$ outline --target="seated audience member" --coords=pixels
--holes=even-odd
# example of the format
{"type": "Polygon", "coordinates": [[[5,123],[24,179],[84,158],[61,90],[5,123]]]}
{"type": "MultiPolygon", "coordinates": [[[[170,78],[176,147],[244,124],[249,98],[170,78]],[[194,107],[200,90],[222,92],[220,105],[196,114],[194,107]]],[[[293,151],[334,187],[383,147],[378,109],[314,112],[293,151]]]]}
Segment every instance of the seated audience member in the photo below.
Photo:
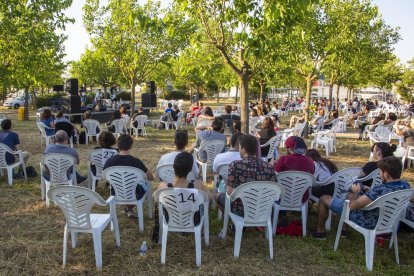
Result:
{"type": "Polygon", "coordinates": [[[211,126],[212,122],[215,118],[211,108],[210,107],[206,107],[198,117],[196,129],[195,127],[196,132],[198,130],[202,130],[206,129],[211,126]]]}
{"type": "Polygon", "coordinates": [[[173,111],[172,107],[172,103],[168,103],[167,107],[164,112],[167,113],[167,112],[171,113],[173,111]]]}
{"type": "MultiPolygon", "coordinates": [[[[227,142],[226,136],[222,133],[220,132],[223,128],[223,122],[219,119],[215,119],[212,123],[212,130],[209,129],[205,130],[199,131],[197,135],[197,139],[193,146],[188,150],[191,152],[195,149],[193,148],[198,148],[204,143],[210,141],[220,140],[225,142],[226,144],[227,142]]],[[[197,156],[199,160],[204,161],[208,160],[207,159],[207,153],[204,151],[199,151],[197,156]]]]}
{"type": "Polygon", "coordinates": [[[275,101],[272,102],[272,106],[271,110],[274,111],[279,112],[280,111],[278,103],[275,101]]]}
{"type": "MultiPolygon", "coordinates": [[[[314,175],[317,182],[322,182],[327,180],[331,176],[338,171],[338,166],[330,160],[326,158],[321,157],[320,152],[315,149],[308,149],[305,154],[305,156],[310,157],[313,161],[315,166],[315,170],[314,175]]],[[[328,185],[322,186],[312,186],[312,195],[318,197],[318,198],[323,195],[333,195],[334,190],[335,186],[335,183],[329,183],[328,185]]]]}
{"type": "MultiPolygon", "coordinates": [[[[174,160],[176,156],[180,153],[185,151],[185,149],[188,144],[188,134],[186,130],[177,130],[175,133],[174,143],[175,147],[175,151],[168,153],[163,155],[158,162],[157,167],[157,168],[163,165],[170,165],[174,163],[174,160]]],[[[198,166],[196,160],[193,160],[193,164],[192,168],[191,173],[194,178],[194,179],[198,179],[199,171],[198,166]]]]}
{"type": "Polygon", "coordinates": [[[175,120],[175,123],[178,119],[178,115],[180,112],[180,111],[177,105],[175,105],[174,104],[173,109],[171,113],[171,116],[174,122],[175,120]]]}
{"type": "Polygon", "coordinates": [[[361,110],[350,116],[347,123],[349,125],[353,125],[354,121],[358,119],[358,117],[362,117],[360,118],[365,119],[369,112],[369,111],[365,104],[362,104],[361,106],[361,110]]]}
{"type": "Polygon", "coordinates": [[[332,110],[329,114],[328,119],[323,121],[323,129],[331,129],[335,120],[338,118],[338,111],[336,110],[332,110]]]}
{"type": "MultiPolygon", "coordinates": [[[[151,172],[147,168],[141,160],[131,155],[131,151],[133,144],[133,138],[127,134],[123,134],[118,138],[118,142],[119,154],[109,158],[106,162],[103,169],[106,169],[115,166],[127,166],[137,168],[143,171],[146,175],[148,180],[153,180],[153,176],[151,172]]],[[[131,218],[135,218],[137,213],[132,211],[135,205],[128,205],[122,212],[131,218]]],[[[145,194],[146,190],[142,185],[137,185],[136,192],[136,198],[141,199],[145,194]]],[[[115,194],[112,188],[111,190],[111,194],[115,194]]]]}
{"type": "Polygon", "coordinates": [[[256,109],[257,110],[257,114],[259,117],[261,122],[262,121],[263,121],[265,117],[265,114],[264,114],[262,106],[258,105],[256,109]]]}
{"type": "Polygon", "coordinates": [[[274,131],[276,132],[279,131],[280,124],[280,120],[278,115],[277,114],[273,114],[272,116],[271,114],[271,118],[273,122],[274,127],[274,131]]]}
{"type": "MultiPolygon", "coordinates": [[[[135,121],[136,117],[143,115],[147,115],[144,112],[144,111],[143,107],[139,107],[138,110],[138,112],[135,112],[131,119],[132,122],[133,120],[133,125],[135,128],[138,127],[138,123],[139,122],[135,121]]],[[[143,135],[141,134],[142,130],[140,128],[138,131],[138,135],[143,135]]],[[[147,124],[145,123],[144,123],[145,125],[147,124]]]]}
{"type": "Polygon", "coordinates": [[[122,118],[122,115],[120,111],[119,110],[115,110],[113,113],[112,118],[107,124],[108,128],[108,132],[109,131],[114,133],[115,131],[115,126],[111,125],[114,120],[117,120],[122,118]]]}
{"type": "Polygon", "coordinates": [[[112,132],[106,131],[102,131],[99,136],[98,141],[99,146],[95,147],[95,149],[117,149],[112,147],[117,143],[117,142],[116,138],[112,132]]]}
{"type": "MultiPolygon", "coordinates": [[[[350,201],[350,210],[349,219],[362,227],[370,229],[374,229],[376,225],[379,215],[379,210],[377,209],[364,211],[360,209],[368,205],[378,198],[389,193],[405,189],[410,189],[411,187],[407,182],[400,180],[402,169],[402,163],[398,158],[392,156],[384,158],[378,162],[378,166],[383,184],[381,185],[377,185],[366,192],[364,188],[358,183],[353,184],[346,198],[350,201]]],[[[325,228],[325,223],[328,217],[329,209],[335,213],[341,215],[345,200],[333,197],[328,195],[325,195],[320,198],[318,205],[318,213],[317,228],[313,235],[314,238],[321,239],[326,239],[325,228]]]]}
{"type": "MultiPolygon", "coordinates": [[[[229,167],[227,182],[227,189],[226,191],[228,195],[232,194],[234,189],[245,183],[255,181],[276,181],[275,173],[273,167],[265,161],[258,160],[256,156],[257,148],[257,140],[254,136],[248,135],[241,135],[239,143],[239,150],[242,160],[237,160],[232,162],[229,167]]],[[[233,212],[243,217],[243,205],[240,199],[233,201],[231,208],[233,212]]],[[[216,193],[216,199],[221,210],[224,210],[226,193],[216,193]]]]}
{"type": "Polygon", "coordinates": [[[232,107],[232,113],[234,113],[238,114],[239,113],[238,108],[239,107],[235,105],[233,106],[232,107]]]}
{"type": "MultiPolygon", "coordinates": [[[[382,159],[386,157],[393,156],[393,153],[397,150],[397,146],[393,144],[391,146],[389,143],[383,142],[379,142],[374,144],[371,148],[372,156],[372,160],[366,163],[362,168],[362,173],[360,177],[362,177],[368,175],[374,171],[378,168],[377,163],[382,159]]],[[[366,186],[370,187],[372,183],[372,180],[368,180],[361,183],[365,186],[366,186]]]]}
{"type": "MultiPolygon", "coordinates": [[[[41,122],[45,125],[50,128],[54,128],[55,127],[54,120],[51,113],[50,109],[44,109],[41,118],[41,122]]],[[[55,133],[54,129],[45,129],[46,135],[49,136],[53,136],[55,133]]]]}
{"type": "Polygon", "coordinates": [[[197,113],[198,115],[199,111],[199,107],[198,102],[193,102],[192,105],[191,109],[189,113],[186,113],[187,123],[191,123],[192,118],[194,118],[197,113]]]}
{"type": "MultiPolygon", "coordinates": [[[[274,125],[272,120],[270,117],[266,117],[263,121],[261,125],[261,129],[258,132],[256,136],[257,137],[259,138],[260,145],[263,145],[276,135],[276,133],[274,129],[274,125]]],[[[261,156],[265,158],[268,154],[270,147],[270,145],[269,145],[265,147],[261,147],[261,156]]]]}
{"type": "Polygon", "coordinates": [[[55,127],[55,131],[57,131],[61,129],[66,131],[69,137],[71,137],[78,132],[76,125],[71,123],[68,119],[64,117],[63,111],[59,111],[56,113],[56,117],[54,123],[55,127]],[[72,127],[65,127],[65,125],[62,126],[61,123],[70,125],[72,127]],[[72,133],[68,133],[68,129],[69,130],[72,129],[72,133]]]}
{"type": "Polygon", "coordinates": [[[237,160],[241,160],[240,151],[239,153],[239,148],[240,138],[245,134],[243,134],[239,132],[233,134],[230,140],[230,149],[227,151],[223,153],[218,154],[215,158],[213,164],[213,172],[217,174],[218,167],[221,165],[225,164],[229,164],[234,161],[237,160]]]}
{"type": "Polygon", "coordinates": [[[410,201],[407,207],[405,218],[411,221],[412,222],[414,222],[414,198],[413,196],[410,200],[410,201]]]}
{"type": "Polygon", "coordinates": [[[234,133],[242,132],[241,131],[241,122],[239,119],[238,121],[234,121],[233,124],[234,133]]]}
{"type": "MultiPolygon", "coordinates": [[[[55,153],[60,154],[65,154],[73,156],[76,160],[76,164],[79,164],[79,155],[76,149],[70,147],[69,142],[69,137],[65,131],[61,130],[60,130],[55,133],[55,139],[56,143],[47,145],[43,153],[44,155],[49,154],[55,153]]],[[[77,171],[76,173],[77,183],[79,184],[86,180],[87,178],[88,177],[81,176],[77,171]]],[[[46,167],[42,175],[46,178],[44,179],[50,179],[50,174],[46,167]]]]}
{"type": "MultiPolygon", "coordinates": [[[[11,131],[12,127],[12,121],[9,119],[4,119],[1,123],[2,132],[1,130],[0,133],[0,143],[7,145],[10,149],[14,151],[18,151],[20,146],[20,142],[18,134],[15,132],[11,131]]],[[[8,153],[6,153],[6,162],[7,164],[11,164],[15,163],[15,155],[8,153]]],[[[23,160],[27,167],[29,156],[30,158],[30,153],[26,151],[23,151],[23,160]]],[[[23,172],[23,168],[19,165],[18,174],[23,172]]]]}
{"type": "Polygon", "coordinates": [[[365,122],[359,125],[360,133],[359,131],[359,136],[358,140],[362,140],[363,133],[365,130],[374,131],[374,130],[378,123],[385,120],[385,115],[384,113],[380,113],[380,114],[372,119],[371,122],[365,122]]]}
{"type": "Polygon", "coordinates": [[[304,155],[307,149],[307,147],[304,141],[301,137],[295,136],[290,136],[285,142],[286,152],[287,150],[287,155],[280,157],[276,163],[274,168],[276,172],[291,171],[301,171],[309,173],[314,175],[315,170],[315,166],[313,161],[311,158],[304,155]]]}
{"type": "Polygon", "coordinates": [[[126,107],[123,104],[120,108],[121,118],[122,118],[126,121],[124,122],[128,122],[130,118],[130,116],[128,115],[126,107]]]}
{"type": "Polygon", "coordinates": [[[240,120],[240,116],[235,114],[232,112],[232,108],[230,105],[226,105],[224,109],[225,113],[219,117],[222,121],[223,120],[224,125],[229,129],[232,134],[234,133],[233,122],[236,120],[240,120]]]}

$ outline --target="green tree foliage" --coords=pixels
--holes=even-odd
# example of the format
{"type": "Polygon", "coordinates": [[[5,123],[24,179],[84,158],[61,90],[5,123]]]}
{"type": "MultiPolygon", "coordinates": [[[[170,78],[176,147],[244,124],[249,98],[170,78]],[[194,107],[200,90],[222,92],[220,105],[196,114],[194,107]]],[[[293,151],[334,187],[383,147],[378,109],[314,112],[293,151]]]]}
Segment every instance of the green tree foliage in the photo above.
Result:
{"type": "Polygon", "coordinates": [[[414,59],[410,60],[403,70],[403,71],[400,82],[399,80],[396,85],[397,91],[401,96],[404,99],[408,100],[412,100],[414,97],[414,59]]]}

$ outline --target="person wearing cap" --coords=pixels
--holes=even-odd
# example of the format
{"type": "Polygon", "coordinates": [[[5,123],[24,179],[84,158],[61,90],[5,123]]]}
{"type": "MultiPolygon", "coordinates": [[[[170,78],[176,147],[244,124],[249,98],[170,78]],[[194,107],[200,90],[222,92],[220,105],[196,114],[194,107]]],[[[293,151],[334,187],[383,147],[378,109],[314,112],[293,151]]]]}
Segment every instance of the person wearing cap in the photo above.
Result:
{"type": "Polygon", "coordinates": [[[285,141],[285,145],[287,152],[287,156],[281,156],[275,165],[275,172],[292,171],[301,171],[309,173],[314,175],[315,167],[313,161],[311,158],[304,155],[307,149],[307,147],[304,141],[301,137],[295,136],[291,136],[285,141]]]}

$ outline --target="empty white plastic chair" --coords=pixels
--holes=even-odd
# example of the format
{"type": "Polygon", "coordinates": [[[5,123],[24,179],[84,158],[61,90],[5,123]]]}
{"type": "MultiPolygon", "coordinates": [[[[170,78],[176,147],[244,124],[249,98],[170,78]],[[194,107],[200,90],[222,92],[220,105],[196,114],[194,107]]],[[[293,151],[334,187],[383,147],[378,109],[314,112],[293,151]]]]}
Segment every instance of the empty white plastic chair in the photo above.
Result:
{"type": "Polygon", "coordinates": [[[161,263],[165,265],[167,240],[168,232],[194,232],[195,236],[196,258],[196,265],[201,266],[201,239],[202,229],[204,230],[205,244],[208,245],[209,239],[208,196],[203,192],[195,189],[167,188],[166,189],[158,190],[154,196],[159,205],[159,219],[161,244],[161,263]],[[194,220],[194,216],[198,211],[200,222],[196,225],[194,220]],[[164,209],[168,215],[168,220],[164,213],[164,209]]]}
{"type": "Polygon", "coordinates": [[[8,180],[8,185],[12,186],[13,178],[13,169],[21,165],[22,167],[25,178],[26,181],[27,179],[26,170],[26,166],[24,162],[23,156],[23,152],[21,150],[17,151],[14,151],[7,146],[6,144],[0,143],[0,175],[3,175],[3,170],[4,168],[7,172],[8,180]],[[8,153],[17,156],[18,154],[19,158],[12,164],[7,164],[6,159],[7,152],[8,153]]]}
{"type": "Polygon", "coordinates": [[[87,145],[90,137],[98,137],[101,131],[99,121],[91,119],[87,119],[82,122],[82,124],[85,129],[85,139],[87,145]]]}
{"type": "MultiPolygon", "coordinates": [[[[335,186],[333,196],[335,198],[345,199],[347,195],[349,189],[352,185],[357,179],[362,172],[362,169],[358,167],[350,167],[352,168],[347,168],[339,171],[335,173],[329,178],[322,182],[315,182],[315,186],[324,186],[334,182],[335,186]]],[[[333,211],[329,210],[329,215],[324,227],[328,232],[331,228],[331,222],[332,212],[333,211]]],[[[310,197],[311,201],[319,202],[319,198],[312,195],[310,197]]]]}
{"type": "Polygon", "coordinates": [[[263,157],[262,155],[262,159],[267,162],[275,156],[277,157],[278,155],[278,148],[282,138],[282,136],[279,132],[276,136],[272,137],[269,141],[259,147],[263,148],[269,146],[269,150],[267,156],[263,157]],[[275,153],[276,150],[276,155],[275,153]]]}
{"type": "MultiPolygon", "coordinates": [[[[366,264],[367,270],[372,271],[373,269],[373,260],[374,256],[376,235],[392,233],[392,239],[394,243],[396,263],[399,264],[398,247],[397,232],[398,224],[401,212],[405,209],[413,192],[412,188],[400,191],[392,192],[382,196],[367,206],[361,209],[365,211],[370,210],[379,209],[379,217],[375,228],[371,230],[362,227],[349,219],[350,209],[349,204],[349,200],[346,200],[342,211],[341,218],[339,223],[334,247],[334,251],[336,251],[338,247],[344,222],[348,225],[365,236],[365,246],[366,264]]],[[[390,242],[390,247],[393,245],[390,242]]]]}
{"type": "Polygon", "coordinates": [[[199,148],[195,148],[194,151],[194,157],[199,165],[200,165],[202,169],[202,174],[204,184],[206,182],[207,174],[207,168],[212,166],[213,164],[214,158],[215,158],[217,154],[221,153],[226,146],[226,142],[223,140],[214,140],[212,141],[207,141],[202,143],[199,148]],[[198,154],[203,151],[205,152],[207,156],[206,161],[201,160],[198,158],[198,154]]]}
{"type": "Polygon", "coordinates": [[[146,175],[143,171],[139,169],[134,167],[122,166],[115,166],[105,169],[102,173],[102,178],[110,183],[110,186],[114,189],[115,193],[116,205],[136,205],[137,209],[138,222],[139,230],[143,233],[144,227],[143,203],[146,197],[148,202],[148,217],[152,219],[152,207],[151,186],[149,181],[147,180],[146,175]],[[141,185],[144,189],[146,191],[140,200],[136,198],[136,186],[141,185]]]}
{"type": "Polygon", "coordinates": [[[145,128],[145,122],[147,121],[148,117],[149,116],[143,115],[139,115],[134,118],[134,120],[131,120],[130,127],[131,131],[131,135],[133,134],[132,131],[135,132],[135,137],[138,137],[138,132],[141,131],[141,135],[143,136],[147,136],[145,128]],[[137,127],[134,126],[134,122],[137,122],[137,127]]]}
{"type": "Polygon", "coordinates": [[[52,153],[53,154],[44,154],[40,165],[41,177],[41,188],[42,200],[46,196],[46,206],[49,206],[50,198],[46,195],[51,186],[56,185],[77,185],[76,178],[76,159],[72,155],[52,153]],[[45,179],[43,173],[47,169],[49,173],[49,180],[45,179]]]}
{"type": "Polygon", "coordinates": [[[100,148],[102,149],[97,149],[93,150],[89,153],[88,162],[88,177],[89,185],[94,192],[96,188],[96,182],[102,179],[102,174],[103,168],[107,160],[112,157],[118,155],[118,151],[114,149],[108,149],[100,148]],[[94,165],[95,169],[95,173],[92,172],[91,165],[94,165]]]}
{"type": "Polygon", "coordinates": [[[112,229],[114,233],[116,241],[116,245],[120,247],[120,236],[115,205],[115,198],[112,196],[105,201],[100,195],[86,188],[71,186],[59,186],[57,187],[52,187],[48,192],[48,198],[50,198],[58,205],[65,215],[66,221],[64,230],[63,249],[63,266],[67,265],[66,264],[67,248],[68,234],[71,233],[72,247],[76,248],[77,238],[77,233],[91,233],[93,237],[94,250],[95,254],[96,264],[97,269],[102,267],[102,250],[101,233],[106,228],[109,223],[112,223],[112,229]],[[101,206],[110,206],[110,213],[98,214],[91,214],[91,209],[94,204],[101,206]]]}
{"type": "Polygon", "coordinates": [[[280,202],[274,202],[273,223],[273,234],[276,234],[276,230],[278,221],[279,210],[294,211],[301,211],[302,223],[302,234],[305,238],[306,234],[307,224],[308,203],[308,199],[303,202],[302,200],[304,195],[307,190],[308,192],[315,182],[315,177],[311,174],[305,172],[295,171],[284,171],[286,172],[277,173],[276,175],[277,183],[282,186],[284,191],[281,196],[280,202]]]}
{"type": "Polygon", "coordinates": [[[319,145],[324,147],[325,149],[326,156],[329,156],[330,153],[334,151],[334,148],[336,151],[336,147],[334,145],[334,139],[333,134],[331,130],[323,130],[325,131],[320,131],[311,135],[315,136],[314,137],[313,141],[311,143],[311,148],[313,148],[317,149],[319,145]]]}
{"type": "MultiPolygon", "coordinates": [[[[41,135],[45,140],[45,144],[46,146],[50,144],[52,142],[52,138],[54,138],[54,128],[49,127],[44,124],[45,123],[40,122],[36,122],[36,124],[41,134],[41,135]],[[48,135],[46,134],[46,130],[53,130],[53,134],[52,135],[48,135]]],[[[41,137],[41,145],[43,145],[43,140],[41,137]]]]}
{"type": "Polygon", "coordinates": [[[235,225],[236,230],[234,242],[234,257],[239,257],[243,227],[265,227],[266,238],[268,239],[269,249],[269,255],[272,260],[273,258],[273,242],[271,218],[272,207],[275,201],[279,200],[283,189],[277,182],[258,181],[243,184],[234,189],[231,195],[226,194],[224,220],[222,234],[222,238],[225,240],[226,236],[229,216],[235,225]],[[240,216],[231,210],[231,203],[237,199],[242,201],[243,205],[244,217],[240,216]]]}

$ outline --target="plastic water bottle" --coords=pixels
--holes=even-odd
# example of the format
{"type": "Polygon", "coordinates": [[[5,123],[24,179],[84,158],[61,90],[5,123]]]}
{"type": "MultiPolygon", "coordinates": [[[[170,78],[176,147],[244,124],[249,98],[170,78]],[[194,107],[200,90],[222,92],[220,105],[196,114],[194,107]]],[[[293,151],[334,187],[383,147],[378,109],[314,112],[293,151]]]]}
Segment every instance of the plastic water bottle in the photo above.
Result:
{"type": "Polygon", "coordinates": [[[144,256],[143,257],[147,255],[148,248],[147,247],[146,241],[143,241],[143,242],[140,248],[139,252],[140,256],[144,256]]]}

